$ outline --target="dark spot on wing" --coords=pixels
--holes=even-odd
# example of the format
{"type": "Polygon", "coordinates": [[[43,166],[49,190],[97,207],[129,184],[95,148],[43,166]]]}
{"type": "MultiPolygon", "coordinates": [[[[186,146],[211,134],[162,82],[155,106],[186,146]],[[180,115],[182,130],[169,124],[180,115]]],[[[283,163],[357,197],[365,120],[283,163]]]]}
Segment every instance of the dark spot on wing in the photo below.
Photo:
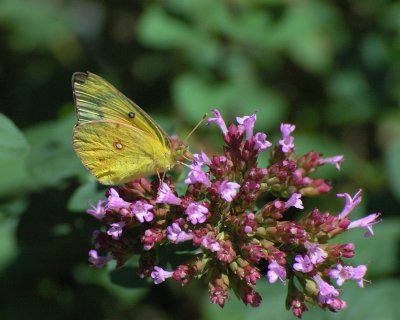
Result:
{"type": "Polygon", "coordinates": [[[132,119],[135,118],[135,113],[133,112],[129,112],[128,115],[128,117],[132,119]]]}

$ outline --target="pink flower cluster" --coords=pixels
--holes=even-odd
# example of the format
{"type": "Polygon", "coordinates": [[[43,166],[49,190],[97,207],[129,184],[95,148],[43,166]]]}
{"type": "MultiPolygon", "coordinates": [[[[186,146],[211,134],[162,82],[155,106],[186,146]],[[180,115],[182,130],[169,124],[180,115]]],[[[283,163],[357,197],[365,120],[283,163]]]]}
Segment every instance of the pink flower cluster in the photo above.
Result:
{"type": "Polygon", "coordinates": [[[352,197],[346,193],[336,195],[345,199],[345,205],[342,211],[336,215],[314,209],[308,212],[304,207],[303,198],[330,192],[331,186],[326,180],[310,177],[321,165],[332,164],[339,170],[343,155],[323,159],[320,153],[310,152],[301,156],[296,155],[293,134],[296,126],[289,124],[281,124],[282,140],[273,148],[265,133],[259,132],[254,134],[255,114],[237,118],[237,125],[231,124],[228,129],[218,110],[213,110],[214,117],[208,119],[208,124],[214,123],[220,128],[224,141],[223,154],[209,157],[203,152],[194,155],[186,179],[182,182],[173,182],[171,177],[151,182],[143,177],[121,187],[110,188],[107,192],[107,202],[101,201],[86,212],[105,223],[105,231],[95,231],[95,248],[89,252],[89,260],[92,265],[101,267],[114,258],[120,267],[133,255],[139,255],[139,276],[152,278],[156,285],[170,278],[184,285],[195,279],[204,277],[208,283],[210,301],[223,307],[232,290],[246,304],[256,307],[261,304],[261,297],[254,289],[254,285],[264,277],[271,283],[280,282],[286,285],[288,290],[287,305],[298,318],[307,310],[306,301],[334,311],[345,308],[347,303],[340,298],[340,291],[333,285],[340,286],[347,280],[353,280],[362,288],[367,269],[365,265],[353,266],[346,264],[343,258],[351,258],[354,254],[354,245],[331,242],[335,236],[353,228],[366,228],[365,236],[373,236],[372,226],[378,222],[379,213],[371,214],[364,218],[352,221],[348,217],[361,200],[361,189],[352,197]],[[158,253],[167,247],[175,247],[192,253],[186,261],[175,265],[173,270],[168,271],[158,264],[158,253]],[[271,153],[269,167],[259,168],[257,162],[259,154],[270,147],[271,153]],[[179,184],[184,191],[179,194],[174,190],[179,184]]]}

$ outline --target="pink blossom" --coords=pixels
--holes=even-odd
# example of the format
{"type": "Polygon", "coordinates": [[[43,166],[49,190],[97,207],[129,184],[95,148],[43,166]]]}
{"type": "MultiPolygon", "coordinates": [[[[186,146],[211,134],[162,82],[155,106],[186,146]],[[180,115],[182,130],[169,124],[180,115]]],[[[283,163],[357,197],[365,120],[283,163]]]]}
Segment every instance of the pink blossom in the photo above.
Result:
{"type": "Polygon", "coordinates": [[[170,188],[165,182],[163,182],[161,187],[159,188],[157,197],[156,202],[157,203],[162,203],[169,204],[180,205],[181,203],[181,199],[176,196],[175,195],[170,188]]]}
{"type": "Polygon", "coordinates": [[[225,180],[220,185],[218,189],[218,191],[223,199],[227,201],[227,202],[231,202],[236,195],[238,190],[240,187],[240,185],[238,183],[234,182],[229,182],[225,180]]]}
{"type": "Polygon", "coordinates": [[[381,220],[376,221],[376,220],[380,215],[380,213],[373,213],[363,218],[353,221],[348,225],[347,229],[357,228],[359,227],[364,228],[368,231],[365,232],[364,237],[370,237],[374,235],[374,233],[372,227],[375,224],[381,222],[381,220]]]}
{"type": "Polygon", "coordinates": [[[282,138],[283,139],[279,140],[279,143],[282,147],[282,151],[286,153],[293,150],[294,148],[294,142],[293,144],[294,139],[291,135],[291,134],[295,129],[295,125],[281,123],[280,130],[282,134],[282,138]]]}
{"type": "Polygon", "coordinates": [[[285,202],[285,208],[289,208],[293,206],[299,209],[304,209],[304,207],[301,199],[301,194],[297,193],[293,193],[289,199],[285,202]]]}
{"type": "Polygon", "coordinates": [[[272,143],[266,140],[267,136],[266,134],[262,132],[257,132],[259,133],[256,133],[254,137],[255,137],[254,150],[256,150],[260,152],[265,150],[271,146],[272,146],[272,143]]]}
{"type": "Polygon", "coordinates": [[[193,238],[193,234],[190,232],[188,233],[182,230],[178,223],[172,223],[172,225],[167,227],[167,237],[171,242],[176,243],[183,242],[189,240],[191,240],[193,238]]]}
{"type": "Polygon", "coordinates": [[[350,266],[342,266],[341,264],[337,264],[337,269],[332,269],[329,273],[330,277],[336,279],[337,285],[341,286],[347,280],[351,279],[355,280],[359,287],[364,287],[363,281],[364,282],[363,276],[364,277],[368,268],[364,265],[360,265],[355,268],[354,268],[350,266]]]}
{"type": "Polygon", "coordinates": [[[339,156],[335,156],[327,158],[322,158],[319,160],[320,164],[331,164],[335,165],[336,169],[339,170],[340,170],[340,165],[344,160],[344,156],[342,155],[337,155],[339,156]]]}
{"type": "Polygon", "coordinates": [[[130,203],[123,200],[119,195],[117,191],[113,188],[111,188],[110,191],[110,193],[108,197],[108,201],[106,207],[111,210],[119,210],[123,208],[128,208],[130,205],[130,203]]]}
{"type": "Polygon", "coordinates": [[[362,199],[361,195],[362,191],[360,188],[357,193],[353,196],[353,199],[348,193],[338,194],[337,193],[337,197],[344,197],[346,201],[346,203],[344,209],[339,213],[338,217],[340,218],[344,218],[349,215],[354,208],[360,203],[362,199]]]}
{"type": "Polygon", "coordinates": [[[254,125],[256,120],[256,114],[252,114],[254,115],[241,117],[236,117],[238,124],[244,126],[246,133],[246,140],[250,140],[252,138],[253,134],[254,125]]]}
{"type": "Polygon", "coordinates": [[[152,272],[151,273],[151,277],[156,285],[163,282],[168,278],[172,277],[173,273],[174,272],[169,272],[161,268],[162,267],[155,266],[152,272]]]}
{"type": "Polygon", "coordinates": [[[270,262],[268,266],[269,271],[267,272],[267,276],[270,283],[275,283],[278,279],[285,283],[286,273],[286,269],[280,265],[274,260],[275,261],[270,262]]]}
{"type": "Polygon", "coordinates": [[[210,236],[206,236],[202,238],[201,244],[204,248],[208,249],[213,252],[218,252],[221,248],[221,247],[217,241],[213,238],[210,236]]]}
{"type": "Polygon", "coordinates": [[[317,283],[319,289],[319,293],[318,298],[320,304],[325,304],[329,305],[335,302],[334,298],[339,296],[339,291],[334,288],[334,287],[323,280],[322,279],[319,274],[317,274],[313,276],[314,281],[317,283]]]}
{"type": "Polygon", "coordinates": [[[185,184],[189,184],[200,183],[204,184],[206,187],[210,187],[211,183],[206,173],[202,171],[201,167],[202,166],[196,163],[197,164],[192,164],[190,167],[191,171],[189,171],[188,177],[184,180],[185,184]]]}
{"type": "Polygon", "coordinates": [[[132,209],[132,213],[136,216],[137,220],[141,222],[142,223],[145,221],[149,222],[153,220],[154,216],[154,214],[148,210],[153,209],[153,205],[146,203],[142,201],[138,200],[133,204],[132,209]]]}
{"type": "Polygon", "coordinates": [[[202,164],[210,165],[211,163],[211,161],[203,151],[202,150],[200,154],[193,154],[193,157],[195,161],[198,165],[204,165],[202,164]]]}
{"type": "Polygon", "coordinates": [[[314,267],[309,256],[307,255],[304,256],[300,255],[296,255],[295,258],[296,263],[293,264],[293,268],[297,271],[305,273],[307,273],[313,270],[314,267]]]}
{"type": "Polygon", "coordinates": [[[321,249],[317,243],[313,243],[315,244],[307,245],[306,244],[306,249],[307,247],[308,251],[307,253],[310,259],[311,263],[315,265],[323,262],[328,256],[328,254],[322,249],[321,249]]]}
{"type": "Polygon", "coordinates": [[[111,255],[103,256],[98,255],[98,252],[95,250],[90,250],[89,252],[89,256],[88,261],[97,268],[99,268],[104,267],[111,259],[112,261],[112,257],[111,255]]]}
{"type": "Polygon", "coordinates": [[[228,130],[224,121],[220,113],[217,109],[213,109],[212,112],[215,116],[215,118],[209,118],[207,124],[208,126],[211,122],[215,122],[220,128],[224,136],[225,135],[228,133],[228,130]]]}
{"type": "Polygon", "coordinates": [[[201,223],[205,222],[208,211],[208,208],[199,203],[190,203],[186,209],[185,213],[188,217],[188,220],[193,224],[201,223]]]}
{"type": "Polygon", "coordinates": [[[118,240],[122,234],[123,230],[123,228],[125,225],[125,223],[123,222],[116,222],[118,223],[114,223],[110,224],[110,228],[107,230],[107,234],[111,236],[114,240],[118,240]]]}
{"type": "Polygon", "coordinates": [[[90,203],[89,204],[91,207],[91,209],[86,210],[86,212],[94,217],[99,220],[102,220],[105,215],[105,208],[103,207],[103,203],[106,201],[99,200],[96,206],[90,203]]]}

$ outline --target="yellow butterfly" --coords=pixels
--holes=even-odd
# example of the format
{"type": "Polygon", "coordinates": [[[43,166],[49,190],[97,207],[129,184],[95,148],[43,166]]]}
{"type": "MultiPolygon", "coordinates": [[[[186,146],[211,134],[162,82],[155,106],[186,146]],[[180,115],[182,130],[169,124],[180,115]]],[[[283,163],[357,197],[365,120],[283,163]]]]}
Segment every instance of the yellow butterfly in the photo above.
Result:
{"type": "Polygon", "coordinates": [[[182,144],[173,149],[171,140],[162,128],[143,110],[101,77],[89,72],[87,73],[75,73],[72,78],[73,93],[74,97],[78,121],[73,131],[73,147],[84,166],[103,184],[109,185],[125,183],[137,178],[168,170],[174,166],[177,157],[185,152],[186,147],[182,144]]]}

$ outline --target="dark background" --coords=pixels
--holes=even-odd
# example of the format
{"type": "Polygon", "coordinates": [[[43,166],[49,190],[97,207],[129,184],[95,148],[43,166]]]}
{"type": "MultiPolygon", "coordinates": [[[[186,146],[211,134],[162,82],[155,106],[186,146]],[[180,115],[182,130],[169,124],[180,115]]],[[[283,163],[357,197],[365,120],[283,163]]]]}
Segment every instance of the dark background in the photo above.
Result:
{"type": "MultiPolygon", "coordinates": [[[[334,189],[320,200],[305,200],[306,208],[317,204],[333,213],[341,211],[344,202],[334,196],[341,191],[353,194],[360,188],[364,189],[363,202],[352,218],[381,210],[384,222],[376,226],[376,237],[364,240],[361,231],[350,232],[342,240],[356,243],[356,255],[351,264],[368,264],[370,282],[361,290],[353,282],[346,286],[343,295],[349,306],[345,311],[333,314],[314,309],[304,319],[399,319],[400,315],[398,299],[399,285],[399,250],[400,222],[398,215],[400,190],[400,2],[383,0],[335,1],[226,0],[156,1],[118,1],[0,0],[0,111],[0,194],[0,319],[292,319],[284,309],[285,288],[259,281],[264,303],[257,310],[244,306],[233,296],[223,310],[208,302],[206,286],[199,281],[185,288],[169,282],[156,286],[137,287],[136,275],[128,269],[97,270],[87,265],[87,252],[91,247],[91,233],[100,225],[84,213],[88,200],[96,201],[103,191],[80,164],[71,148],[71,133],[75,121],[70,84],[72,72],[91,71],[104,77],[145,109],[170,133],[184,137],[204,114],[216,106],[228,121],[258,110],[257,129],[265,131],[272,142],[279,139],[279,124],[284,121],[296,124],[295,138],[298,153],[313,150],[323,152],[325,156],[344,154],[346,159],[339,173],[332,168],[320,171],[322,176],[333,181],[334,189]]],[[[190,149],[220,152],[221,142],[216,128],[203,128],[192,137],[190,149]]]]}

